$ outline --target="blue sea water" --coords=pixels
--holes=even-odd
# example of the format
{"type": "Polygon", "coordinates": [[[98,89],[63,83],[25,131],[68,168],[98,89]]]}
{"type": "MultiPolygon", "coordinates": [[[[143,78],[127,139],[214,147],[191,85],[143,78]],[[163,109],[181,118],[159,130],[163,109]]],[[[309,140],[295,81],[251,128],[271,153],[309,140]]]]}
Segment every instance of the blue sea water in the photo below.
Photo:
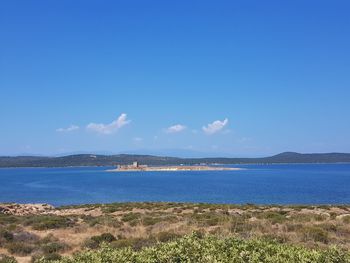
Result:
{"type": "Polygon", "coordinates": [[[148,172],[131,172],[113,173],[104,171],[110,167],[58,168],[11,168],[0,169],[0,202],[37,203],[47,203],[57,205],[135,201],[205,202],[212,203],[232,203],[241,204],[245,203],[266,204],[350,204],[350,164],[285,164],[283,165],[238,165],[247,169],[236,171],[148,172]]]}

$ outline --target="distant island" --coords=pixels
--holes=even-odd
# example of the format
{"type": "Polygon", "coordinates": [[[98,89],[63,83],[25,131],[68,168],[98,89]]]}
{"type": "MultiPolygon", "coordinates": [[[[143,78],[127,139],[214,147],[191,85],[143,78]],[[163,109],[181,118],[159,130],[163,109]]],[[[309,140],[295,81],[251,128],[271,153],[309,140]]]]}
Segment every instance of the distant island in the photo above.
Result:
{"type": "Polygon", "coordinates": [[[350,163],[350,153],[327,153],[305,154],[290,152],[283,153],[268,157],[256,158],[226,158],[222,157],[204,158],[184,158],[144,155],[125,154],[113,155],[105,155],[83,154],[58,157],[26,156],[6,156],[0,157],[0,167],[4,168],[7,167],[68,167],[91,166],[109,166],[126,165],[135,161],[142,165],[159,166],[165,165],[169,166],[176,165],[197,165],[201,164],[205,165],[220,164],[256,164],[309,163],[350,163]]]}
{"type": "Polygon", "coordinates": [[[243,168],[223,167],[219,166],[197,165],[188,165],[166,166],[155,166],[141,165],[137,162],[133,162],[133,164],[129,165],[118,165],[116,169],[111,169],[106,171],[111,172],[120,172],[141,171],[151,171],[155,172],[160,171],[223,171],[236,170],[240,170],[243,168]]]}

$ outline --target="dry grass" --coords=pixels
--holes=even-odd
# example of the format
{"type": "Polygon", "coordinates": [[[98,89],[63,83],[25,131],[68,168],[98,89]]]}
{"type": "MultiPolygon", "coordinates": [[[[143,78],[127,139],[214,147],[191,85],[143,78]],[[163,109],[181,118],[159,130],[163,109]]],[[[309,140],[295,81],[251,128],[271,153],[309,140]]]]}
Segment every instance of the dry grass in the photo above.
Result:
{"type": "Polygon", "coordinates": [[[117,239],[111,243],[116,247],[131,246],[135,248],[151,245],[157,242],[161,242],[196,231],[223,236],[238,236],[244,238],[258,237],[311,247],[327,247],[334,245],[350,250],[350,209],[346,206],[266,206],[245,205],[243,206],[229,205],[190,204],[168,203],[125,203],[121,204],[93,205],[55,209],[42,215],[22,216],[0,215],[0,251],[4,254],[10,254],[7,247],[16,241],[6,240],[1,234],[6,230],[15,236],[19,233],[31,233],[39,238],[35,241],[20,240],[15,242],[26,242],[36,248],[26,256],[13,254],[21,262],[29,262],[32,255],[44,255],[42,241],[49,235],[68,248],[59,254],[67,255],[82,249],[92,237],[107,233],[111,234],[117,239]]]}

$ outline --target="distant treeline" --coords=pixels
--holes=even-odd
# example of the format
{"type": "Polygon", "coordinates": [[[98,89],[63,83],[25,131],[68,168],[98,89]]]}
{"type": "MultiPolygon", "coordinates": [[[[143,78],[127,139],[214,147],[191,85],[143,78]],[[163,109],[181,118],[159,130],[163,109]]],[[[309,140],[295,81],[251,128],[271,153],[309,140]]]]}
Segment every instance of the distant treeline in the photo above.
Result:
{"type": "Polygon", "coordinates": [[[219,164],[249,164],[260,163],[264,164],[275,163],[350,163],[350,154],[346,153],[334,153],[312,154],[304,154],[289,152],[285,152],[274,156],[259,158],[186,158],[166,157],[146,155],[131,155],[127,154],[113,155],[100,155],[86,154],[72,155],[60,157],[46,157],[28,156],[6,157],[0,157],[0,167],[58,167],[81,166],[114,166],[120,164],[129,164],[137,160],[140,164],[153,165],[174,165],[219,164]]]}

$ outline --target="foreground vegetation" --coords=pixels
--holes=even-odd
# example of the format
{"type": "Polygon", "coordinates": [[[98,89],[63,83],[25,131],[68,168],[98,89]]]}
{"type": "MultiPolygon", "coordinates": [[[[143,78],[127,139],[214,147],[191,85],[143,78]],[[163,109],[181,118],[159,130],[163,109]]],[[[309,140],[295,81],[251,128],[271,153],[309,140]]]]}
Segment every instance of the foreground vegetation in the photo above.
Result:
{"type": "MultiPolygon", "coordinates": [[[[216,237],[208,236],[203,238],[199,235],[194,234],[177,240],[138,251],[134,251],[131,249],[114,249],[109,246],[105,246],[96,251],[89,251],[77,254],[73,257],[63,259],[56,262],[69,263],[98,262],[112,262],[119,263],[128,262],[143,263],[147,262],[150,263],[165,262],[169,263],[182,262],[195,262],[249,263],[291,263],[302,262],[333,263],[350,262],[350,255],[346,252],[333,248],[325,250],[312,250],[290,245],[279,244],[275,242],[260,240],[253,240],[245,241],[233,238],[220,239],[216,237]]],[[[43,263],[49,261],[43,260],[38,261],[43,263]]]]}
{"type": "Polygon", "coordinates": [[[0,256],[0,263],[19,262],[46,262],[50,261],[71,262],[242,262],[349,262],[350,234],[350,206],[289,206],[221,205],[174,203],[116,203],[114,204],[74,206],[37,212],[33,214],[22,214],[18,209],[11,214],[0,214],[0,256]]]}

